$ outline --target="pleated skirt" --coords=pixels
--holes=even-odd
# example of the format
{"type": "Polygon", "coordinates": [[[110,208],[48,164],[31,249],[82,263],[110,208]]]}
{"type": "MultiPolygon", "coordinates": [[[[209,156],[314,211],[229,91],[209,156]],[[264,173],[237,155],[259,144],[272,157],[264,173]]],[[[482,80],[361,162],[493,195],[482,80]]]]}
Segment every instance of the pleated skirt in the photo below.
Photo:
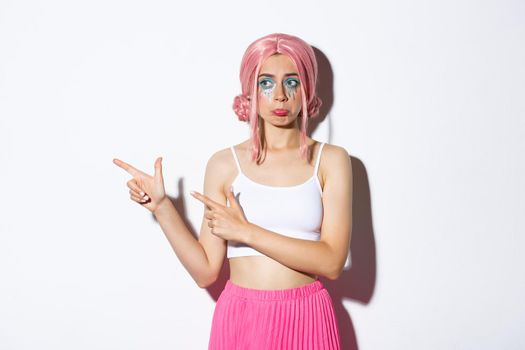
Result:
{"type": "Polygon", "coordinates": [[[295,288],[276,290],[264,290],[241,287],[227,280],[225,287],[219,297],[214,311],[208,350],[320,350],[324,349],[335,350],[340,350],[340,335],[331,297],[320,280],[295,288]]]}

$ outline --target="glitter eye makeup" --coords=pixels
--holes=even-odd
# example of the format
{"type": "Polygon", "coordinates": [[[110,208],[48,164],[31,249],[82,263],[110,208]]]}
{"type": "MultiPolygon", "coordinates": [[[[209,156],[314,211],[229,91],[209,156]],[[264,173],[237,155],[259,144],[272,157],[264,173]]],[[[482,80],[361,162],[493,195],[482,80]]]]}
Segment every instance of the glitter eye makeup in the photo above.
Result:
{"type": "Polygon", "coordinates": [[[286,84],[292,87],[297,87],[298,84],[299,86],[299,81],[297,79],[293,78],[290,78],[285,80],[285,84],[286,84]]]}
{"type": "Polygon", "coordinates": [[[297,79],[293,78],[290,78],[285,81],[285,86],[287,91],[287,95],[291,97],[293,99],[295,99],[295,95],[298,87],[299,86],[299,82],[297,79]]]}
{"type": "Polygon", "coordinates": [[[274,87],[275,89],[275,84],[273,81],[273,80],[267,78],[265,79],[264,79],[259,82],[259,86],[261,87],[261,91],[263,95],[264,95],[270,100],[273,93],[274,87]]]}
{"type": "MultiPolygon", "coordinates": [[[[261,89],[261,93],[267,97],[270,100],[276,85],[274,81],[270,78],[266,78],[259,81],[259,85],[261,89]]],[[[298,79],[294,78],[289,78],[284,81],[285,90],[287,94],[290,98],[295,99],[296,91],[300,84],[298,79]]]]}

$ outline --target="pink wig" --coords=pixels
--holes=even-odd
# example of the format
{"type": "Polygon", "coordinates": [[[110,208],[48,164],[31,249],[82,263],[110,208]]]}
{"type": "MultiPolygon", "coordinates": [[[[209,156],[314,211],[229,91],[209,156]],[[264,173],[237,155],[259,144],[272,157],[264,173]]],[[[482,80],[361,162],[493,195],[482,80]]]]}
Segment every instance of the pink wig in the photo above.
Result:
{"type": "Polygon", "coordinates": [[[316,86],[318,71],[317,63],[314,52],[310,45],[298,37],[281,33],[274,33],[258,39],[248,46],[242,59],[240,71],[240,77],[242,93],[234,98],[233,109],[240,120],[249,122],[251,131],[252,161],[259,160],[261,155],[261,134],[257,109],[258,75],[263,62],[273,54],[285,54],[293,61],[298,71],[302,96],[302,108],[299,117],[300,125],[300,157],[306,157],[308,148],[306,138],[308,119],[318,115],[322,101],[316,94],[316,86]]]}

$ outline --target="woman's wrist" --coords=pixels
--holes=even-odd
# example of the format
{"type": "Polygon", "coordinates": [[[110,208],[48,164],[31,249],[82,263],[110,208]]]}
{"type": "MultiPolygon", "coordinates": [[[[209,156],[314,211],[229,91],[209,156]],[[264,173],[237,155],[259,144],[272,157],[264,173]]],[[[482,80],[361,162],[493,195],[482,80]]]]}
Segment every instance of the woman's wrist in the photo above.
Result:
{"type": "Polygon", "coordinates": [[[165,196],[159,203],[153,212],[153,213],[157,218],[157,215],[161,214],[166,211],[166,209],[170,206],[168,205],[173,205],[169,199],[168,196],[165,196]]]}
{"type": "Polygon", "coordinates": [[[249,246],[251,245],[252,241],[252,239],[256,225],[255,225],[251,223],[247,222],[243,231],[241,239],[241,243],[245,244],[249,246]]]}

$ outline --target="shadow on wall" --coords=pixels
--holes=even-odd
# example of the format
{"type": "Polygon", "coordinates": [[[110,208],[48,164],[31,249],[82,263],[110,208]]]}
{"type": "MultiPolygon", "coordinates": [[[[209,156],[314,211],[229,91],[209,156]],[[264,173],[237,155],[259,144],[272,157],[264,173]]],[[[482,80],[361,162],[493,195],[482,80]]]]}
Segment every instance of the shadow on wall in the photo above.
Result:
{"type": "MultiPolygon", "coordinates": [[[[376,282],[376,254],[375,241],[372,222],[369,182],[365,166],[358,158],[351,157],[353,173],[353,212],[348,214],[353,216],[352,234],[350,248],[351,264],[350,268],[345,270],[335,282],[320,276],[320,279],[332,297],[341,335],[341,350],[358,350],[357,336],[351,318],[343,304],[344,299],[357,301],[362,304],[368,304],[372,297],[376,282]]],[[[318,94],[323,102],[319,115],[309,122],[309,136],[322,121],[330,122],[328,115],[333,103],[333,73],[328,59],[321,51],[314,47],[319,67],[318,94]]],[[[229,260],[225,259],[218,280],[206,289],[212,298],[217,301],[230,275],[229,260]]],[[[181,217],[194,236],[198,238],[196,232],[187,218],[186,208],[182,196],[175,198],[169,197],[181,217]]],[[[178,184],[178,193],[183,193],[182,178],[178,184]]],[[[331,123],[328,124],[329,136],[327,142],[331,144],[331,123]]]]}
{"type": "Polygon", "coordinates": [[[320,277],[332,297],[340,329],[342,350],[353,350],[359,348],[356,333],[351,318],[343,304],[344,299],[357,301],[362,304],[368,304],[372,297],[376,283],[376,254],[375,241],[371,217],[370,193],[366,171],[361,161],[351,156],[353,172],[353,213],[348,213],[353,216],[352,235],[350,244],[351,264],[350,269],[344,271],[338,279],[333,281],[320,277]]]}

